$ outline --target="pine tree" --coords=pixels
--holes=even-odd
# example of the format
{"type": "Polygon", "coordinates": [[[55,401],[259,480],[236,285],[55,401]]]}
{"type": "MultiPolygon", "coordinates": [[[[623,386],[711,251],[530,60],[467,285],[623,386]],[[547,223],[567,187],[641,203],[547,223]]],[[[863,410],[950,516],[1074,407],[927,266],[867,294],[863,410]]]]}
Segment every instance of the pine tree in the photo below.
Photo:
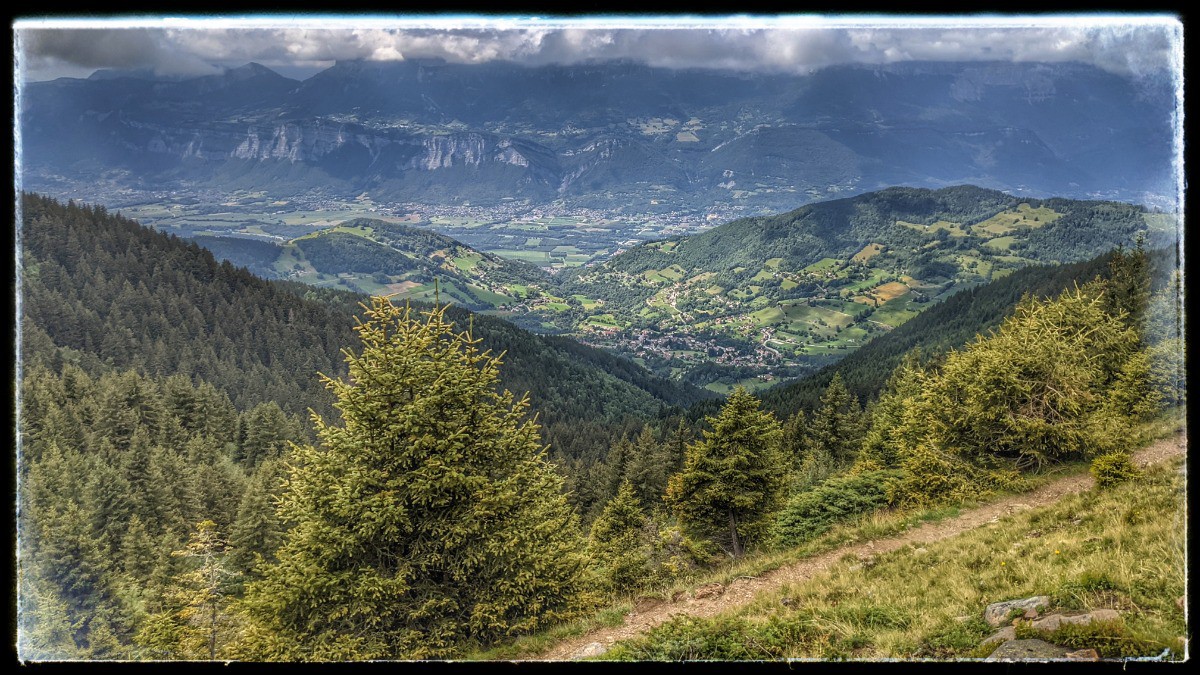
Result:
{"type": "Polygon", "coordinates": [[[615,496],[620,486],[626,479],[629,465],[635,453],[634,445],[628,438],[622,437],[612,446],[605,460],[604,465],[605,472],[603,490],[603,502],[605,503],[615,496]]]}
{"type": "Polygon", "coordinates": [[[898,448],[915,446],[918,438],[898,439],[897,435],[902,429],[911,434],[918,429],[903,426],[904,412],[921,396],[925,374],[920,362],[920,354],[915,350],[907,353],[889,378],[869,418],[869,427],[863,440],[862,449],[856,465],[862,465],[866,469],[869,462],[881,467],[894,468],[899,461],[898,448]]]}
{"type": "Polygon", "coordinates": [[[786,466],[778,448],[782,431],[773,414],[759,410],[759,400],[739,387],[731,395],[718,415],[707,420],[713,430],[704,432],[704,439],[689,445],[683,471],[672,477],[668,489],[668,501],[675,509],[682,525],[700,535],[721,541],[734,556],[740,556],[748,543],[753,543],[761,534],[771,515],[780,505],[786,480],[786,466]]]}
{"type": "Polygon", "coordinates": [[[592,525],[588,545],[588,553],[600,576],[604,590],[608,593],[628,593],[643,586],[649,577],[649,560],[642,541],[642,536],[647,520],[639,505],[635,489],[629,481],[625,481],[592,525]]]}
{"type": "Polygon", "coordinates": [[[263,579],[247,584],[247,610],[258,626],[248,630],[246,652],[268,659],[430,658],[450,654],[466,640],[485,642],[541,627],[552,620],[572,615],[586,561],[583,540],[561,489],[561,480],[546,461],[535,421],[523,420],[528,403],[496,390],[499,359],[477,349],[478,341],[444,320],[445,307],[432,309],[422,321],[383,298],[374,298],[357,330],[363,345],[361,353],[346,352],[350,380],[325,378],[345,422],[335,427],[314,416],[320,447],[294,447],[288,486],[281,500],[280,517],[294,524],[263,579]]]}
{"type": "Polygon", "coordinates": [[[1127,253],[1122,245],[1112,255],[1110,262],[1110,277],[1106,284],[1106,291],[1103,297],[1106,310],[1114,316],[1123,315],[1126,324],[1140,331],[1144,330],[1145,318],[1151,295],[1150,262],[1149,256],[1145,250],[1143,235],[1139,234],[1135,248],[1127,253]]]}
{"type": "Polygon", "coordinates": [[[141,519],[135,514],[130,519],[122,544],[123,569],[126,575],[140,581],[148,580],[154,568],[156,562],[155,543],[149,534],[141,519]]]}
{"type": "Polygon", "coordinates": [[[241,439],[239,458],[252,467],[264,459],[276,457],[281,454],[288,441],[299,441],[300,439],[291,433],[291,426],[284,412],[274,401],[259,404],[243,415],[241,425],[244,430],[244,438],[241,439]]]}

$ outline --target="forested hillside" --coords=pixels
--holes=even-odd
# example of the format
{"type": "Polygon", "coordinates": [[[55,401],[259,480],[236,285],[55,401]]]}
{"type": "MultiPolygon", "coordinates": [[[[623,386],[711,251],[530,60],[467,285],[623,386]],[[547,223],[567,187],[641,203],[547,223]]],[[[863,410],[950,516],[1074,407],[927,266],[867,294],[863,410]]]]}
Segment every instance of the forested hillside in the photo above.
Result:
{"type": "Polygon", "coordinates": [[[976,330],[974,339],[948,351],[933,325],[846,372],[889,373],[877,398],[865,405],[834,372],[815,404],[781,416],[741,388],[697,425],[675,415],[698,396],[614,356],[444,307],[404,307],[376,297],[355,319],[356,295],[259,280],[191,245],[96,209],[27,195],[23,203],[23,347],[18,459],[19,649],[27,658],[344,660],[454,657],[557,626],[626,598],[696,580],[722,563],[800,547],[838,523],[888,510],[936,507],[1023,489],[1044,469],[1088,461],[1102,486],[1139,478],[1130,456],[1142,428],[1185,403],[1179,273],[1155,273],[1152,258],[1140,243],[1074,268],[1033,270],[941,307],[955,340],[976,330]],[[934,354],[907,353],[893,369],[886,364],[911,343],[934,354]],[[544,429],[530,419],[535,411],[552,421],[544,429]],[[500,360],[487,350],[511,348],[500,360]]]}
{"type": "MultiPolygon", "coordinates": [[[[240,409],[275,400],[290,414],[303,416],[310,407],[326,417],[333,413],[331,399],[316,375],[343,373],[339,350],[353,342],[354,317],[364,296],[302,285],[265,281],[227,263],[217,263],[205,249],[107,213],[104,208],[62,204],[40,196],[26,195],[23,201],[23,320],[25,364],[75,363],[91,375],[133,369],[156,378],[177,374],[217,387],[240,409]]],[[[506,353],[502,384],[519,395],[529,391],[533,408],[553,442],[556,427],[657,415],[661,408],[688,405],[704,396],[692,387],[656,378],[633,363],[565,339],[536,336],[497,319],[451,311],[462,330],[471,326],[486,348],[506,353]]],[[[572,456],[584,451],[564,446],[556,450],[572,456]]]]}

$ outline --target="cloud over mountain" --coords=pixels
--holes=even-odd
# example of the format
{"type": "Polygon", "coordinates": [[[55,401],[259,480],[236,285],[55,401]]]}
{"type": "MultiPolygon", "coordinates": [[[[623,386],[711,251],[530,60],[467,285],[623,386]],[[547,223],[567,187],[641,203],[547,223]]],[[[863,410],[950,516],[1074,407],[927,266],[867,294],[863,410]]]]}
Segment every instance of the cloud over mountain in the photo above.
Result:
{"type": "Polygon", "coordinates": [[[259,19],[144,21],[72,23],[68,21],[18,22],[19,54],[28,79],[39,80],[63,75],[84,76],[98,68],[150,68],[161,74],[201,75],[253,61],[277,68],[321,69],[340,59],[395,60],[438,57],[452,63],[478,63],[503,60],[532,65],[623,59],[668,68],[712,68],[753,71],[806,72],[832,65],[856,63],[881,64],[909,61],[944,61],[1083,62],[1120,75],[1148,75],[1175,70],[1183,27],[1171,17],[990,18],[966,20],[797,17],[759,18],[548,20],[473,17],[391,20],[333,17],[259,19]]]}

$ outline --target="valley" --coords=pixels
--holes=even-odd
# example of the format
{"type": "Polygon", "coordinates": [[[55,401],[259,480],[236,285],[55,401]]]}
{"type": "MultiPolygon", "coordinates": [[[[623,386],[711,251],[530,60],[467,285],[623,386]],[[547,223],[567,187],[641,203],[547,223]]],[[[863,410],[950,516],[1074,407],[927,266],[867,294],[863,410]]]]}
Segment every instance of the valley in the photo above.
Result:
{"type": "Polygon", "coordinates": [[[122,210],[158,218],[158,229],[187,233],[219,255],[264,276],[406,299],[447,301],[504,318],[533,331],[567,335],[628,357],[657,374],[727,395],[737,385],[756,391],[804,375],[836,361],[958,291],[999,279],[1024,266],[1082,260],[1143,233],[1152,245],[1170,243],[1176,232],[1175,216],[1120,203],[1058,199],[1030,200],[969,185],[939,190],[897,188],[810,205],[779,215],[735,219],[717,226],[699,225],[665,238],[649,229],[617,230],[593,226],[612,222],[593,212],[569,217],[537,209],[473,215],[446,215],[446,209],[426,209],[424,214],[380,207],[365,199],[352,203],[322,203],[318,212],[254,214],[265,197],[252,195],[223,205],[242,209],[238,214],[189,215],[184,207],[149,211],[147,206],[122,210]],[[1092,234],[1080,243],[1077,232],[1086,226],[1092,234]],[[503,224],[482,222],[486,218],[512,218],[503,224]]]}

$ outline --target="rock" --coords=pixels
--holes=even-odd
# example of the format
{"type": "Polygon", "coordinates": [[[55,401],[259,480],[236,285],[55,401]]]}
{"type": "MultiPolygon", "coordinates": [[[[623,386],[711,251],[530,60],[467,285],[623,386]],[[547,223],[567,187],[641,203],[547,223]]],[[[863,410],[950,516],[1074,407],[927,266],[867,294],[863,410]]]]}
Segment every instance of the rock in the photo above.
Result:
{"type": "Polygon", "coordinates": [[[634,610],[637,612],[644,612],[654,608],[662,604],[662,600],[658,598],[644,596],[638,598],[635,602],[634,610]]]}
{"type": "Polygon", "coordinates": [[[580,660],[586,658],[598,656],[605,654],[608,650],[607,646],[599,642],[592,642],[580,648],[569,656],[569,660],[580,660]]]}
{"type": "Polygon", "coordinates": [[[794,606],[795,602],[794,598],[788,597],[783,597],[780,601],[781,605],[786,606],[784,607],[789,607],[794,606]]]}
{"type": "Polygon", "coordinates": [[[990,604],[984,609],[983,618],[988,624],[994,627],[999,627],[1004,624],[1010,614],[1015,610],[1041,609],[1049,607],[1050,601],[1049,596],[1034,596],[1029,598],[1001,602],[990,604]]]}
{"type": "Polygon", "coordinates": [[[1078,651],[1068,652],[1065,656],[1068,660],[1085,661],[1100,661],[1100,656],[1095,649],[1083,649],[1078,651]]]}
{"type": "Polygon", "coordinates": [[[716,583],[698,587],[694,590],[694,599],[702,599],[719,597],[724,591],[724,587],[720,584],[716,583]]]}
{"type": "Polygon", "coordinates": [[[982,644],[987,645],[995,643],[1001,643],[1010,641],[1015,639],[1015,627],[1011,626],[1003,628],[996,633],[984,640],[982,644]]]}
{"type": "Polygon", "coordinates": [[[1098,609],[1088,612],[1070,615],[1058,614],[1052,614],[1032,622],[1031,626],[1034,630],[1050,632],[1056,630],[1064,624],[1085,625],[1097,621],[1112,621],[1120,618],[1120,612],[1110,609],[1098,609]]]}
{"type": "Polygon", "coordinates": [[[1014,640],[1003,643],[985,660],[990,662],[1001,661],[1014,661],[1064,659],[1070,650],[1041,640],[1032,639],[1014,640]]]}
{"type": "Polygon", "coordinates": [[[1029,620],[1037,619],[1039,616],[1039,611],[1035,608],[1030,608],[1025,611],[1023,618],[1029,620]]]}

